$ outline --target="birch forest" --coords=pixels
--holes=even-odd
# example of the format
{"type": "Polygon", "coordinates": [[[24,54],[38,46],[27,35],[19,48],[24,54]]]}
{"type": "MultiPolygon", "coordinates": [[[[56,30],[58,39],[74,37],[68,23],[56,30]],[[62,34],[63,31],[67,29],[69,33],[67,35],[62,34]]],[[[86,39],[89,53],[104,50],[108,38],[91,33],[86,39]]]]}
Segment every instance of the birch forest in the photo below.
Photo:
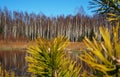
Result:
{"type": "MultiPolygon", "coordinates": [[[[48,38],[46,39],[51,39],[58,36],[63,35],[70,39],[69,40],[73,42],[82,41],[85,35],[86,36],[91,39],[95,34],[98,34],[99,39],[101,39],[101,36],[99,34],[99,26],[102,26],[109,27],[110,30],[112,26],[107,20],[106,22],[105,16],[96,14],[92,16],[87,15],[82,12],[84,11],[77,11],[79,12],[75,14],[77,15],[71,16],[73,15],[64,16],[64,15],[49,17],[45,16],[43,13],[37,14],[33,13],[29,13],[20,11],[9,11],[6,7],[2,9],[0,9],[0,39],[5,40],[9,40],[7,39],[14,40],[18,40],[16,39],[23,40],[33,40],[37,37],[48,38]]],[[[83,7],[82,10],[84,10],[83,7]]]]}

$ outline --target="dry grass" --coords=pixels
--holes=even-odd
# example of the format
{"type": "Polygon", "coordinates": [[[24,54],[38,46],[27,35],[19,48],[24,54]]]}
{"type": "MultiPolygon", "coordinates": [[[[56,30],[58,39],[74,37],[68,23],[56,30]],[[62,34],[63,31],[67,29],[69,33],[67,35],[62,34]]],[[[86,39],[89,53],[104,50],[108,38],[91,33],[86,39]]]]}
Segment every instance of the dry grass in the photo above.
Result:
{"type": "MultiPolygon", "coordinates": [[[[0,50],[4,50],[15,49],[24,49],[28,47],[29,45],[33,45],[36,43],[33,41],[15,41],[17,42],[8,41],[10,42],[6,41],[0,41],[0,50]]],[[[70,42],[70,43],[67,48],[73,50],[80,50],[84,48],[85,48],[85,46],[83,42],[70,42]]]]}
{"type": "Polygon", "coordinates": [[[73,50],[81,50],[87,47],[85,45],[83,42],[70,42],[70,43],[67,48],[73,50]]]}
{"type": "Polygon", "coordinates": [[[17,42],[8,41],[10,42],[6,41],[0,41],[0,51],[2,48],[2,50],[6,49],[4,50],[9,49],[22,49],[27,48],[30,43],[31,42],[27,42],[23,41],[25,42],[21,41],[15,41],[17,42]]]}

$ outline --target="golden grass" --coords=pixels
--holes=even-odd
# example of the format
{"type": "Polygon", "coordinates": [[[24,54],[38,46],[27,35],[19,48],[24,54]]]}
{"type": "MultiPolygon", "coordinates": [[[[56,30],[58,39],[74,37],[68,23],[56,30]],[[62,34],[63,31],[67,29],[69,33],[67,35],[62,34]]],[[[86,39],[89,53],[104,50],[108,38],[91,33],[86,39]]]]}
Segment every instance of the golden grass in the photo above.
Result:
{"type": "MultiPolygon", "coordinates": [[[[0,39],[0,50],[13,50],[24,49],[28,48],[29,45],[35,45],[35,41],[15,41],[17,42],[9,41],[1,41],[0,39]]],[[[85,48],[85,46],[83,42],[70,42],[70,43],[67,48],[73,50],[80,50],[85,48]]]]}
{"type": "Polygon", "coordinates": [[[33,41],[29,42],[31,41],[18,41],[12,42],[14,41],[6,41],[0,40],[0,50],[13,50],[26,49],[29,45],[33,45],[35,43],[33,41]]]}

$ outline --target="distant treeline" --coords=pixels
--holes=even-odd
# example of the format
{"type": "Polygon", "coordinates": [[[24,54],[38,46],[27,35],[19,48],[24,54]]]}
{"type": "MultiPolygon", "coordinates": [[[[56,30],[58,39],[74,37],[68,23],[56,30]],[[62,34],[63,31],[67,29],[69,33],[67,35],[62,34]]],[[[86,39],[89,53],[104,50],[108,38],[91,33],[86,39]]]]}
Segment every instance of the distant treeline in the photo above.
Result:
{"type": "MultiPolygon", "coordinates": [[[[63,15],[54,17],[48,17],[43,14],[39,14],[31,13],[30,14],[26,12],[10,11],[6,8],[2,9],[0,9],[0,39],[5,40],[9,39],[13,40],[18,39],[25,39],[34,40],[37,36],[49,39],[51,39],[57,36],[63,35],[68,37],[70,40],[71,41],[81,41],[85,35],[91,39],[97,32],[99,35],[99,26],[103,26],[108,27],[111,29],[111,25],[106,21],[104,16],[98,15],[89,16],[84,14],[84,13],[79,12],[75,15],[74,16],[70,15],[66,16],[63,15]]],[[[101,39],[100,34],[98,37],[101,39]]]]}

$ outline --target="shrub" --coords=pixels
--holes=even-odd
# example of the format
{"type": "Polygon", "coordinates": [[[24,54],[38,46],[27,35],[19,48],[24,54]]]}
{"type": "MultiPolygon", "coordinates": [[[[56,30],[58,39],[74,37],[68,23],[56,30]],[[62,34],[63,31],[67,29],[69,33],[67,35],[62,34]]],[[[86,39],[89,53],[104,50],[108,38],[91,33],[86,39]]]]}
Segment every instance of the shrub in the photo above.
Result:
{"type": "Polygon", "coordinates": [[[58,37],[52,40],[48,40],[40,38],[36,40],[36,46],[32,46],[28,48],[28,52],[29,54],[26,58],[26,59],[28,63],[28,71],[34,73],[32,74],[36,74],[39,77],[39,76],[42,77],[79,77],[79,75],[80,67],[75,66],[75,61],[72,60],[68,57],[67,56],[64,50],[68,44],[69,42],[67,38],[65,37],[58,37]]]}
{"type": "Polygon", "coordinates": [[[120,77],[120,70],[119,72],[120,68],[120,41],[118,36],[118,32],[120,31],[118,31],[120,27],[118,26],[114,27],[113,28],[112,34],[113,36],[112,38],[110,32],[107,28],[102,27],[98,28],[100,29],[100,32],[104,41],[104,42],[102,41],[98,42],[93,36],[93,41],[90,41],[86,36],[84,40],[83,40],[87,47],[86,51],[78,57],[82,60],[91,66],[93,71],[94,71],[94,75],[96,75],[98,77],[108,76],[115,77],[120,77]]]}

